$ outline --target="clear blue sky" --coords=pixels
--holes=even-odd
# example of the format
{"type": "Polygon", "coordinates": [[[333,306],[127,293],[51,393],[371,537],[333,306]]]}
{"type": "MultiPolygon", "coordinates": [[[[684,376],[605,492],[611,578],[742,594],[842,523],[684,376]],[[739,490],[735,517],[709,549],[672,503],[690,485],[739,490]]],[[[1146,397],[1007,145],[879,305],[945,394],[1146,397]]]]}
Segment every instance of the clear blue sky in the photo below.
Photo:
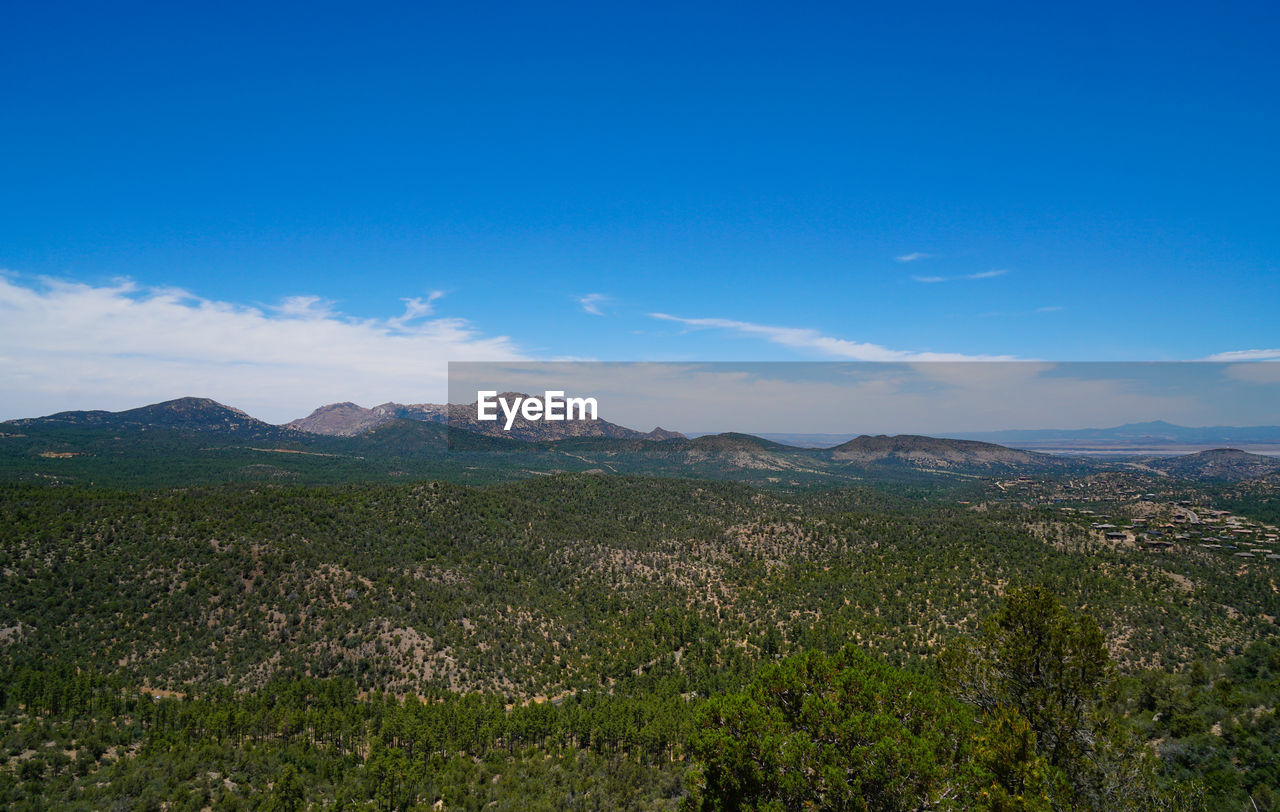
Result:
{"type": "MultiPolygon", "coordinates": [[[[1280,7],[1273,3],[745,4],[241,4],[12,2],[0,14],[0,267],[8,272],[0,307],[22,311],[0,335],[0,356],[29,362],[0,368],[12,391],[30,392],[0,412],[75,405],[110,392],[109,381],[76,392],[40,378],[37,366],[76,361],[100,369],[104,358],[72,357],[56,336],[29,338],[39,316],[80,326],[85,351],[110,354],[112,379],[163,380],[136,344],[181,330],[173,315],[126,307],[173,287],[188,293],[169,309],[231,310],[260,321],[308,321],[318,348],[358,320],[392,342],[397,331],[462,330],[446,351],[466,361],[468,343],[508,339],[492,350],[536,358],[810,360],[905,352],[1077,360],[1186,359],[1280,347],[1280,110],[1280,7]],[[101,320],[114,306],[138,333],[115,342],[101,320]]],[[[181,355],[176,348],[164,364],[241,364],[243,358],[181,355]]],[[[221,346],[220,325],[210,323],[202,340],[221,346]]]]}

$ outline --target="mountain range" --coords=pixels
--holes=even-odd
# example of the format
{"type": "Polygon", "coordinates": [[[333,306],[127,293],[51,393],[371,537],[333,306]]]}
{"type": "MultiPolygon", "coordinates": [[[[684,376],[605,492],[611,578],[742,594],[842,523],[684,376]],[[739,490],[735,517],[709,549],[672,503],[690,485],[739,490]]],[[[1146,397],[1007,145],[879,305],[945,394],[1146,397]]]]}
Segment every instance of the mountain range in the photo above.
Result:
{"type": "Polygon", "coordinates": [[[842,486],[859,482],[929,478],[955,481],[1025,475],[1057,477],[1126,470],[1185,480],[1241,481],[1280,473],[1280,459],[1225,448],[1198,454],[1110,461],[1041,453],[982,441],[909,435],[863,435],[829,448],[797,447],[746,434],[726,433],[687,438],[673,432],[639,432],[603,420],[589,422],[589,432],[541,434],[535,430],[548,424],[527,424],[513,437],[487,423],[482,433],[446,423],[444,406],[386,404],[368,410],[347,402],[320,408],[303,420],[280,426],[260,421],[242,411],[204,398],[182,398],[119,412],[95,411],[67,412],[0,423],[0,481],[38,481],[160,485],[224,481],[347,482],[437,478],[466,482],[493,482],[566,471],[724,479],[789,487],[842,486]]]}
{"type": "MultiPolygon", "coordinates": [[[[478,421],[475,417],[477,404],[401,404],[390,402],[371,408],[364,408],[349,401],[319,407],[309,415],[284,424],[289,428],[320,435],[337,436],[356,436],[398,419],[448,424],[452,427],[484,435],[531,441],[545,441],[578,437],[603,437],[617,439],[665,440],[684,437],[680,433],[658,428],[646,433],[631,429],[600,419],[551,422],[526,420],[523,416],[518,416],[509,431],[497,422],[478,421]]],[[[514,398],[519,393],[502,393],[501,397],[514,398]]]]}

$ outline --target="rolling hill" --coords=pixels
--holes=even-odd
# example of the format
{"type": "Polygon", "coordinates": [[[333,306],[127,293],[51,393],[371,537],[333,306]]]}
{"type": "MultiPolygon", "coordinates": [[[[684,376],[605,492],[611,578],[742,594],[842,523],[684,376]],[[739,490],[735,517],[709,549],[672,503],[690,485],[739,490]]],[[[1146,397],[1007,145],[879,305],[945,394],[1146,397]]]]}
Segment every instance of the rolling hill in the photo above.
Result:
{"type": "Polygon", "coordinates": [[[1280,471],[1280,458],[1249,453],[1238,449],[1224,448],[1183,455],[1162,458],[1147,462],[1148,466],[1167,475],[1187,479],[1200,480],[1237,481],[1257,479],[1280,471]]]}
{"type": "Polygon", "coordinates": [[[266,437],[290,436],[294,432],[257,419],[238,409],[224,405],[208,398],[185,397],[118,412],[102,411],[68,411],[42,417],[11,420],[1,424],[14,429],[38,430],[44,428],[163,429],[219,433],[266,437]]]}
{"type": "Polygon", "coordinates": [[[1081,463],[1056,456],[1013,449],[994,444],[969,440],[943,439],[916,435],[878,436],[863,435],[826,451],[833,461],[847,465],[866,467],[875,466],[903,466],[921,469],[973,473],[1016,472],[1058,472],[1079,468],[1081,463]]]}

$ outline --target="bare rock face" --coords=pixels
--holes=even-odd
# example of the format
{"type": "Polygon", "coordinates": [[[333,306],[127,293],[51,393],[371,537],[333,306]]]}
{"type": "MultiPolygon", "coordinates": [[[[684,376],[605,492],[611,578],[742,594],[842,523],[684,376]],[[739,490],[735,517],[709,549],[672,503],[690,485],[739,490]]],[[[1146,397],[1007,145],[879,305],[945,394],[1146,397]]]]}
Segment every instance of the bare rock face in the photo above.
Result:
{"type": "Polygon", "coordinates": [[[367,432],[395,418],[380,407],[368,409],[351,402],[344,402],[319,407],[306,417],[289,422],[286,427],[310,433],[333,436],[353,436],[367,432]]]}

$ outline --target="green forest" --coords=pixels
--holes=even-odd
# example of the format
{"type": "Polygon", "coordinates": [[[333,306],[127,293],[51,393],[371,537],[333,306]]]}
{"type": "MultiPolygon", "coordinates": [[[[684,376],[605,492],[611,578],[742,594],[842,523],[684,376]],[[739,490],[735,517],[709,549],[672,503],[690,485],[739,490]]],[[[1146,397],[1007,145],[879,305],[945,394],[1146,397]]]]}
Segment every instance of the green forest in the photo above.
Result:
{"type": "MultiPolygon", "coordinates": [[[[1241,558],[1185,543],[1163,551],[1106,543],[1085,513],[989,495],[981,489],[902,481],[863,486],[783,489],[712,480],[567,473],[482,485],[445,482],[298,484],[252,482],[137,488],[0,484],[0,709],[0,804],[13,809],[585,809],[1207,809],[1280,809],[1279,561],[1241,558]]],[[[1268,519],[1272,503],[1249,489],[1184,485],[1178,495],[1268,519]]]]}

